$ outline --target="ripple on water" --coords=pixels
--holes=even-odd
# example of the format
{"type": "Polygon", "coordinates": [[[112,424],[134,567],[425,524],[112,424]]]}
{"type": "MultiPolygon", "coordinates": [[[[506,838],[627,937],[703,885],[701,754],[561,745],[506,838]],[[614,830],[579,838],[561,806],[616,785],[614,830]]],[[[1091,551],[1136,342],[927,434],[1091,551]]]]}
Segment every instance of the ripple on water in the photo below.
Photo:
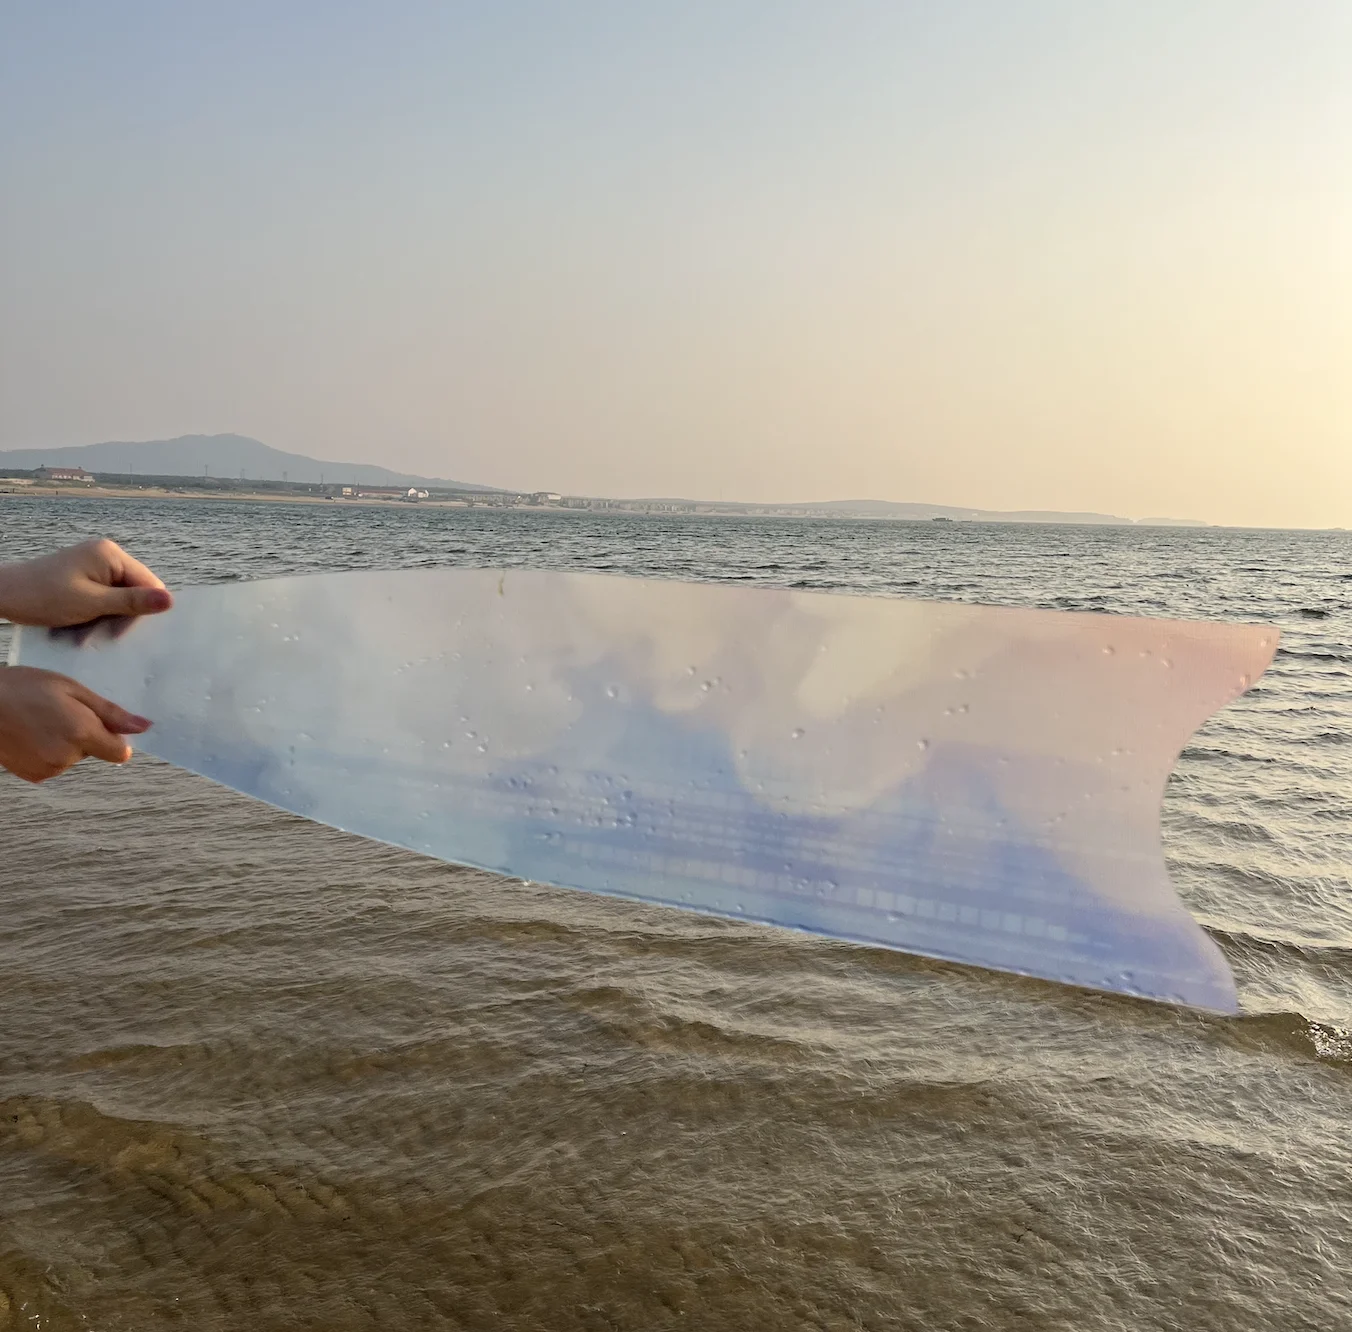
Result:
{"type": "Polygon", "coordinates": [[[611,517],[393,508],[0,498],[0,529],[10,558],[97,533],[117,537],[176,583],[346,568],[524,564],[1138,613],[1268,620],[1284,629],[1283,651],[1263,684],[1191,742],[1165,798],[1166,848],[1181,890],[1235,965],[1246,1015],[1226,1020],[756,927],[597,899],[435,864],[283,816],[144,758],[121,773],[82,771],[37,792],[0,783],[0,1327],[235,1330],[475,1327],[549,1329],[989,1328],[1215,1332],[1352,1326],[1344,1253],[1352,1242],[1347,1101],[1352,1060],[1352,539],[1345,534],[611,517]]]}

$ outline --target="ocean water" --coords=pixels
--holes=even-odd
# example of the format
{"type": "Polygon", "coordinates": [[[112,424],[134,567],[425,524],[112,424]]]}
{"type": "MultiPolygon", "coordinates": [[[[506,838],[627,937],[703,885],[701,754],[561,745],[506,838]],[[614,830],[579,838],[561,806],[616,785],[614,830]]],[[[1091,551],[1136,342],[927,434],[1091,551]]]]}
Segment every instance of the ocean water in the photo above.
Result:
{"type": "Polygon", "coordinates": [[[1180,761],[1163,806],[1164,843],[1183,898],[1232,960],[1245,1013],[1224,1019],[780,932],[517,883],[428,861],[291,818],[147,758],[116,771],[90,765],[39,789],[0,779],[0,1329],[309,1329],[963,1329],[1340,1329],[1352,1320],[1352,534],[629,517],[418,508],[0,497],[0,559],[18,558],[97,533],[115,537],[176,584],[333,569],[454,564],[566,568],[1153,615],[1262,620],[1283,628],[1281,653],[1259,685],[1200,732],[1180,761]]]}

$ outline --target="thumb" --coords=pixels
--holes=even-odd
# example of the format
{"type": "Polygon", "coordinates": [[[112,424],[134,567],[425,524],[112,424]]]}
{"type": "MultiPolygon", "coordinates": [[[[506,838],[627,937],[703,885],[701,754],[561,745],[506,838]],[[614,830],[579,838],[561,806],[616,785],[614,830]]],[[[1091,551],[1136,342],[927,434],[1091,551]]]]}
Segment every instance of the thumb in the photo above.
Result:
{"type": "Polygon", "coordinates": [[[169,609],[173,602],[171,594],[163,587],[109,587],[102,590],[102,599],[105,608],[104,613],[110,615],[138,615],[158,613],[169,609]]]}
{"type": "Polygon", "coordinates": [[[112,734],[119,736],[141,734],[150,728],[152,723],[149,719],[135,714],[81,686],[77,686],[73,692],[78,701],[85,705],[112,734]]]}
{"type": "Polygon", "coordinates": [[[86,755],[114,764],[123,764],[131,758],[132,752],[130,747],[122,736],[111,732],[102,726],[91,726],[81,737],[79,742],[86,755]]]}

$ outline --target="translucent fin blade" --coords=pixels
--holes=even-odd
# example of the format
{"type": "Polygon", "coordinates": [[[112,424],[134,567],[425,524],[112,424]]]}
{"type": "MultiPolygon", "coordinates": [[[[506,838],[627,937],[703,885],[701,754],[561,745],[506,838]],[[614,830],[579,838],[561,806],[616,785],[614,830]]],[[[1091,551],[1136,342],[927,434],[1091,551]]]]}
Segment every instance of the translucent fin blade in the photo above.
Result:
{"type": "Polygon", "coordinates": [[[169,615],[50,633],[24,630],[14,652],[25,664],[59,670],[156,722],[140,743],[149,752],[297,814],[443,859],[549,883],[762,922],[1083,986],[1231,1012],[1237,1007],[1233,980],[1220,950],[1182,907],[1165,872],[1158,815],[1167,776],[1192,731],[1262,674],[1276,649],[1277,631],[1262,626],[1176,622],[542,572],[433,570],[342,574],[186,589],[169,615]]]}

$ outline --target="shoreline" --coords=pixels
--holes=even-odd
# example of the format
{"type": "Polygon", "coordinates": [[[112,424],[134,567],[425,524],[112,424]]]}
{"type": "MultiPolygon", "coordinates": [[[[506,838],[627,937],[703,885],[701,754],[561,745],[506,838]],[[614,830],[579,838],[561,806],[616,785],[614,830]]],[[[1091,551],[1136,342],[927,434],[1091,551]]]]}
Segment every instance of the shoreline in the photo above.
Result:
{"type": "Polygon", "coordinates": [[[0,499],[95,498],[99,499],[318,505],[341,507],[395,507],[488,510],[540,514],[622,516],[645,518],[705,517],[743,520],[765,518],[811,522],[830,522],[972,526],[1027,526],[1121,528],[1136,530],[1175,530],[1286,531],[1346,533],[1352,529],[1337,526],[1324,528],[1234,528],[1223,524],[1123,522],[1081,523],[1051,520],[888,516],[852,513],[814,513],[768,507],[758,511],[742,511],[717,508],[644,508],[625,501],[604,505],[543,504],[474,502],[459,498],[428,498],[410,502],[399,497],[359,497],[296,493],[178,490],[157,487],[128,487],[55,485],[0,478],[0,499]]]}
{"type": "Polygon", "coordinates": [[[577,516],[589,515],[669,518],[692,517],[736,519],[774,518],[778,520],[907,523],[956,522],[950,519],[894,518],[854,514],[824,514],[784,511],[743,512],[719,509],[669,509],[630,507],[624,502],[611,506],[471,502],[463,499],[420,499],[412,502],[396,497],[353,497],[305,494],[280,494],[273,492],[183,491],[154,487],[141,488],[20,484],[0,480],[0,498],[74,498],[169,500],[236,503],[286,503],[342,507],[392,507],[484,510],[577,516]]]}
{"type": "Polygon", "coordinates": [[[227,502],[292,503],[344,507],[388,507],[489,508],[536,512],[588,512],[557,506],[510,504],[472,504],[463,500],[423,499],[412,502],[397,498],[367,497],[363,498],[305,494],[280,494],[273,492],[204,492],[170,490],[158,487],[135,488],[95,486],[74,488],[63,486],[17,485],[0,483],[0,497],[27,498],[76,498],[170,500],[184,500],[198,502],[227,502]]]}

